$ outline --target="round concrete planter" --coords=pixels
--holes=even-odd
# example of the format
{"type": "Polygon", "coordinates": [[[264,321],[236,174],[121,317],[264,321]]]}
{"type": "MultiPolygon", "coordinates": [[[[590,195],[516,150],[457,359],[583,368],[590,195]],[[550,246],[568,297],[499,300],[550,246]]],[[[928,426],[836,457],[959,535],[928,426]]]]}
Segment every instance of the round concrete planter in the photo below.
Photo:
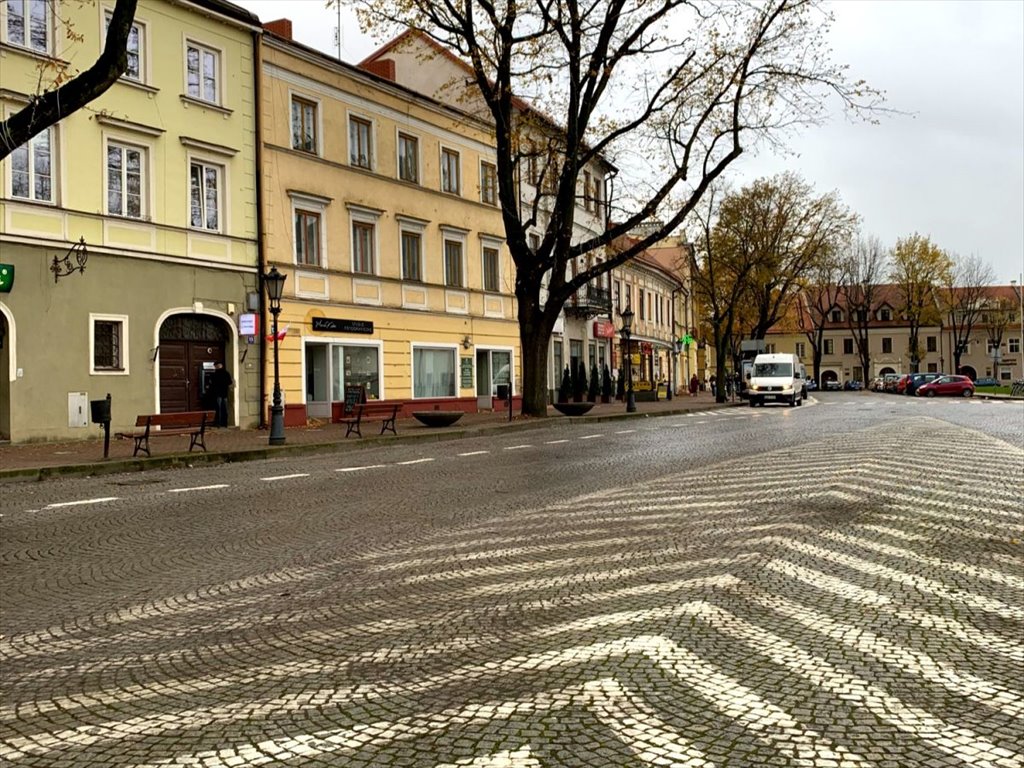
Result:
{"type": "Polygon", "coordinates": [[[594,403],[586,402],[582,403],[571,402],[567,403],[554,403],[553,407],[565,416],[580,416],[585,414],[594,407],[594,403]]]}
{"type": "Polygon", "coordinates": [[[426,426],[431,427],[444,427],[452,425],[460,419],[463,415],[463,411],[419,411],[412,414],[416,419],[426,426]]]}

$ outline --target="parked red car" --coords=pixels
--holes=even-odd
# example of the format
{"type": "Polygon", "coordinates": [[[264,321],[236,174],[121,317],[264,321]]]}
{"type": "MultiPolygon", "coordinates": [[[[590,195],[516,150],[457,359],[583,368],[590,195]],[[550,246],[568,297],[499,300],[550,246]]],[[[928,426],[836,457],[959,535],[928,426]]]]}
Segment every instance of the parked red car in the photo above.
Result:
{"type": "Polygon", "coordinates": [[[933,397],[939,395],[946,395],[968,397],[973,397],[975,390],[974,382],[968,377],[960,375],[946,375],[938,378],[933,381],[919,385],[914,394],[919,397],[933,397]]]}
{"type": "Polygon", "coordinates": [[[907,385],[911,378],[911,374],[905,374],[900,376],[900,377],[897,381],[895,388],[896,393],[901,394],[905,394],[906,389],[907,385]]]}

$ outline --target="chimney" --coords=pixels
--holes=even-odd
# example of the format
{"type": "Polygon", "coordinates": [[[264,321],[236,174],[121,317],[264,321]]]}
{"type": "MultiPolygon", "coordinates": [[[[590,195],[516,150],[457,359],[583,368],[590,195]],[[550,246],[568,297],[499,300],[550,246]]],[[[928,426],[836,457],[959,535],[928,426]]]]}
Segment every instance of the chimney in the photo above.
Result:
{"type": "Polygon", "coordinates": [[[388,80],[392,82],[396,82],[396,74],[395,61],[392,59],[379,59],[360,65],[364,70],[388,80]]]}
{"type": "Polygon", "coordinates": [[[291,19],[283,18],[276,20],[267,22],[263,25],[265,29],[280,37],[290,41],[292,40],[292,24],[291,19]]]}

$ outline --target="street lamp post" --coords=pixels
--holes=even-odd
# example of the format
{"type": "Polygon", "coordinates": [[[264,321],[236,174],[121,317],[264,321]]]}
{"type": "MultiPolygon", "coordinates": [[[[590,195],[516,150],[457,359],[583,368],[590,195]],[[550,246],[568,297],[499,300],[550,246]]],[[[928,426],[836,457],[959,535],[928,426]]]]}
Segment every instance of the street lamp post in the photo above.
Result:
{"type": "Polygon", "coordinates": [[[623,325],[621,332],[626,344],[627,391],[626,412],[636,412],[636,405],[632,379],[631,342],[631,327],[634,314],[628,305],[621,313],[623,325]]]}
{"type": "Polygon", "coordinates": [[[283,445],[286,441],[284,430],[284,422],[282,396],[280,385],[279,362],[278,317],[281,311],[281,301],[286,275],[281,274],[273,265],[269,272],[263,276],[264,284],[269,302],[269,309],[272,315],[273,352],[274,358],[274,384],[270,428],[269,445],[283,445]]]}

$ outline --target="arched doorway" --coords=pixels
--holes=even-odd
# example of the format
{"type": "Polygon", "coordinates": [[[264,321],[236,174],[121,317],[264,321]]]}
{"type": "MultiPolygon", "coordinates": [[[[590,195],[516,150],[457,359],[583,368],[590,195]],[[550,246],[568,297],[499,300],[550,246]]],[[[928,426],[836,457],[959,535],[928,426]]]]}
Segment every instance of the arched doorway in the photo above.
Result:
{"type": "Polygon", "coordinates": [[[11,440],[11,372],[13,368],[13,350],[14,338],[12,325],[8,320],[5,309],[0,306],[0,440],[11,440]]]}
{"type": "Polygon", "coordinates": [[[879,370],[878,377],[884,377],[885,375],[892,374],[896,373],[896,371],[890,367],[885,367],[879,370]]]}
{"type": "Polygon", "coordinates": [[[212,372],[214,363],[226,363],[226,351],[230,338],[230,330],[225,322],[207,315],[193,314],[179,314],[170,316],[161,324],[159,335],[159,383],[160,413],[167,413],[211,409],[215,406],[207,392],[206,379],[212,372]]]}
{"type": "Polygon", "coordinates": [[[821,380],[819,384],[821,389],[828,389],[828,382],[838,382],[838,374],[832,370],[826,370],[821,372],[821,380]]]}
{"type": "Polygon", "coordinates": [[[960,367],[959,374],[961,375],[968,376],[974,382],[977,378],[977,373],[976,369],[971,366],[967,365],[960,367]]]}

